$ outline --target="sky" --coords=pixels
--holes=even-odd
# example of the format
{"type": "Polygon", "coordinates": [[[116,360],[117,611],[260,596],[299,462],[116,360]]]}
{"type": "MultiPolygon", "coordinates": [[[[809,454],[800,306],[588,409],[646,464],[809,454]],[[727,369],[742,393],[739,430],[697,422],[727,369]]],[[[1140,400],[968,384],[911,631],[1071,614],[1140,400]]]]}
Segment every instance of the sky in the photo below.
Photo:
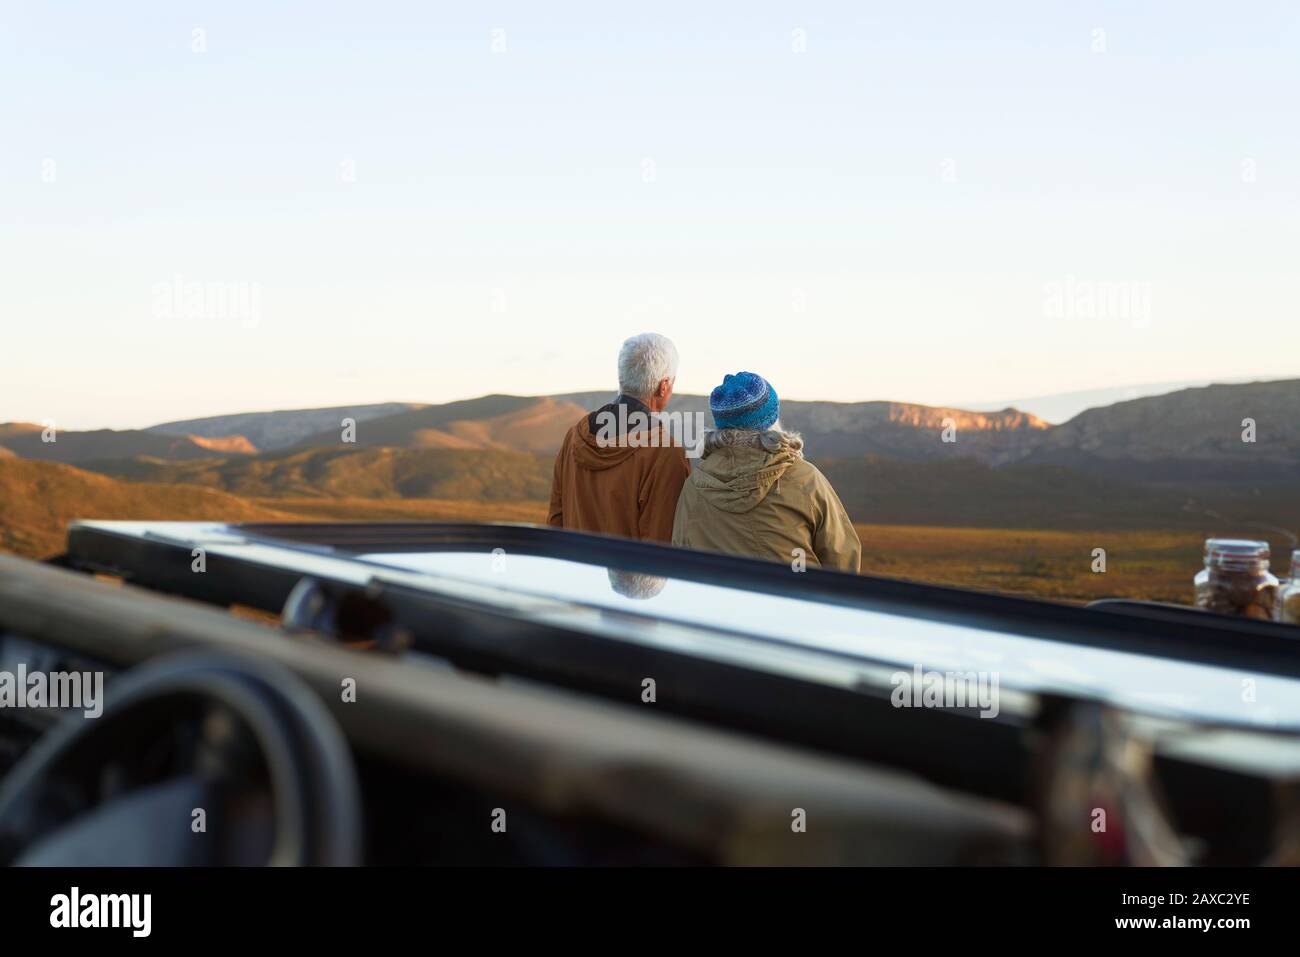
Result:
{"type": "Polygon", "coordinates": [[[358,2],[0,3],[0,418],[73,428],[126,427],[219,413],[388,401],[438,402],[496,392],[538,394],[614,388],[616,349],[627,335],[651,329],[673,337],[681,353],[678,391],[707,393],[727,371],[759,371],[787,398],[972,403],[1149,382],[1300,376],[1300,7],[1293,2],[1002,2],[653,4],[358,2]]]}

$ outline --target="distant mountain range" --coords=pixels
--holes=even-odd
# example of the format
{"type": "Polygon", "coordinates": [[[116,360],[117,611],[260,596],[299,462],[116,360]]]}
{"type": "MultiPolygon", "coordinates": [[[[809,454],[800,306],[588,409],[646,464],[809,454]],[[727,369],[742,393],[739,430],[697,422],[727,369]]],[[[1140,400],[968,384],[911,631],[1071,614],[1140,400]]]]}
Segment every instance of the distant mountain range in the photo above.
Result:
{"type": "MultiPolygon", "coordinates": [[[[1268,529],[1290,542],[1300,524],[1300,379],[1191,388],[1088,410],[1057,426],[1013,408],[982,412],[890,402],[782,402],[783,425],[804,434],[807,455],[828,474],[854,519],[863,522],[1024,528],[1189,527],[1241,534],[1268,529]]],[[[113,514],[128,514],[146,486],[228,494],[264,513],[270,500],[504,503],[543,502],[548,495],[552,459],[565,431],[585,413],[610,399],[613,392],[588,392],[539,397],[496,395],[443,404],[396,403],[242,414],[164,423],[145,430],[64,432],[48,443],[39,425],[0,424],[0,478],[9,474],[13,488],[49,488],[49,495],[124,502],[113,514]],[[31,460],[72,464],[102,475],[52,471],[43,487],[31,460]],[[124,488],[111,494],[99,482],[107,475],[124,488]],[[353,442],[343,442],[344,420],[355,423],[353,442]]],[[[708,417],[705,396],[676,396],[669,411],[708,417]]],[[[70,511],[76,502],[59,502],[52,509],[70,511]]],[[[203,514],[221,513],[209,498],[203,514]]]]}
{"type": "MultiPolygon", "coordinates": [[[[984,402],[958,403],[958,407],[979,411],[1010,407],[1029,412],[1051,423],[1064,423],[1084,411],[1134,399],[1166,394],[1192,388],[1199,388],[1214,384],[1210,379],[1131,384],[1126,386],[1083,390],[1009,399],[994,403],[984,402]]],[[[1261,380],[1251,377],[1217,380],[1221,384],[1234,384],[1261,380]]]]}
{"type": "Polygon", "coordinates": [[[21,458],[69,463],[82,463],[96,460],[146,456],[167,460],[179,460],[209,458],[215,455],[254,454],[259,450],[244,436],[236,434],[207,437],[196,435],[175,435],[139,430],[58,431],[52,434],[53,441],[46,441],[46,432],[42,426],[28,423],[4,423],[0,428],[0,456],[6,451],[21,458]]]}
{"type": "Polygon", "coordinates": [[[172,462],[141,458],[98,463],[94,469],[116,478],[172,485],[197,485],[219,489],[245,497],[351,497],[373,499],[435,499],[481,501],[543,500],[549,497],[551,465],[544,457],[523,452],[477,449],[407,448],[373,448],[339,445],[329,448],[292,449],[258,455],[172,462]]]}
{"type": "Polygon", "coordinates": [[[219,438],[242,436],[257,450],[270,451],[295,445],[311,434],[333,427],[344,418],[351,418],[358,423],[425,407],[419,404],[401,403],[378,404],[284,411],[245,413],[169,422],[150,427],[145,432],[184,437],[219,438]]]}
{"type": "MultiPolygon", "coordinates": [[[[810,459],[874,455],[910,461],[948,461],[967,457],[996,466],[1023,464],[1057,465],[1140,480],[1231,479],[1245,468],[1250,474],[1284,479],[1300,464],[1300,379],[1189,388],[1090,409],[1057,426],[1015,408],[981,412],[884,401],[851,403],[784,401],[782,407],[783,425],[803,433],[810,459]],[[1253,422],[1254,442],[1241,440],[1253,422]]],[[[553,455],[565,431],[586,412],[611,398],[612,393],[587,392],[538,397],[498,395],[435,405],[400,403],[242,414],[164,423],[144,430],[59,432],[55,442],[46,442],[40,426],[18,423],[0,425],[0,455],[83,464],[137,458],[161,461],[201,460],[299,449],[344,447],[505,451],[553,455]],[[343,441],[344,421],[355,423],[351,444],[343,441]]],[[[704,395],[676,395],[669,411],[709,419],[704,395]]]]}
{"type": "Polygon", "coordinates": [[[1168,481],[1203,480],[1231,481],[1244,477],[1295,481],[1300,491],[1300,379],[1235,385],[1214,385],[1128,401],[1083,412],[1066,423],[1046,431],[1022,459],[1026,461],[1061,465],[1135,479],[1168,481]]]}
{"type": "MultiPolygon", "coordinates": [[[[418,449],[472,449],[554,454],[568,428],[589,410],[609,401],[613,393],[578,393],[543,397],[496,395],[437,405],[383,405],[244,414],[161,424],[144,430],[60,431],[53,442],[45,442],[40,426],[20,423],[0,425],[0,446],[23,458],[80,463],[140,457],[172,461],[342,445],[344,422],[354,423],[352,444],[358,447],[392,447],[418,449]]],[[[1012,409],[983,413],[890,402],[839,403],[784,401],[783,425],[801,431],[818,454],[839,456],[875,453],[906,458],[972,456],[992,461],[1013,458],[1030,448],[1036,435],[1052,428],[1046,422],[1012,409]],[[940,432],[951,422],[959,444],[940,444],[940,432]]],[[[706,396],[676,395],[669,411],[700,416],[699,423],[711,424],[706,396]]]]}

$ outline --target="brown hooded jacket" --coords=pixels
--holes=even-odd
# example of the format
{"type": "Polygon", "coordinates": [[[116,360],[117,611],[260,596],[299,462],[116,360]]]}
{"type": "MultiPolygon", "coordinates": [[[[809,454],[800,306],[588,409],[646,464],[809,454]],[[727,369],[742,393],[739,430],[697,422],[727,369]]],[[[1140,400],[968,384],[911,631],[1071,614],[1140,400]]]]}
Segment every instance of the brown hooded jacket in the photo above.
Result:
{"type": "Polygon", "coordinates": [[[648,429],[640,430],[634,412],[650,413],[639,401],[621,396],[613,402],[583,418],[568,431],[555,461],[548,524],[564,528],[666,542],[670,541],[678,495],[690,470],[683,447],[673,444],[666,429],[660,423],[652,423],[648,429]],[[628,434],[611,436],[611,432],[601,427],[607,420],[600,415],[609,412],[617,419],[619,403],[627,406],[628,434]]]}

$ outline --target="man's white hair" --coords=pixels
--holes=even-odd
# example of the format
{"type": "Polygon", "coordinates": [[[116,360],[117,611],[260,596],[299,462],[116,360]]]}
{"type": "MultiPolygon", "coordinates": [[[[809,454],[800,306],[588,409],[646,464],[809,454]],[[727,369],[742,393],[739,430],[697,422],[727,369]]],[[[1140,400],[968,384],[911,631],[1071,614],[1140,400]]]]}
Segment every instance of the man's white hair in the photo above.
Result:
{"type": "Polygon", "coordinates": [[[643,333],[627,339],[620,349],[618,360],[618,379],[620,392],[633,398],[644,399],[654,393],[660,381],[665,378],[672,380],[676,377],[678,365],[678,354],[673,342],[663,335],[652,333],[643,333]]]}

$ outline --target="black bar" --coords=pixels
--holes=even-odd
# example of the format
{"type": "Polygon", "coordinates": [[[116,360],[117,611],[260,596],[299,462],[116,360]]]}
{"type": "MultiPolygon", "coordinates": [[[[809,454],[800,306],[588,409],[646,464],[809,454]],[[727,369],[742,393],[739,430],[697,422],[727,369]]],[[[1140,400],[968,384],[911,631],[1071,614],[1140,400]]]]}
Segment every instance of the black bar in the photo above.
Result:
{"type": "Polygon", "coordinates": [[[909,952],[925,953],[945,947],[983,951],[1018,943],[1051,947],[1102,938],[1157,947],[1209,940],[1218,948],[1290,939],[1294,933],[1294,873],[1286,869],[1230,870],[1035,869],[981,870],[901,868],[870,872],[853,869],[811,871],[678,869],[462,870],[447,876],[408,870],[43,870],[0,873],[6,944],[195,944],[262,948],[266,942],[291,942],[298,951],[383,942],[396,948],[418,940],[446,945],[473,935],[487,948],[525,940],[535,949],[581,940],[679,941],[761,942],[770,950],[846,937],[874,950],[883,942],[907,943],[909,952]],[[80,894],[150,894],[150,937],[134,938],[130,928],[71,929],[50,927],[55,895],[69,896],[74,885],[80,894]],[[1248,921],[1249,927],[1161,928],[1164,920],[1248,921]],[[1154,920],[1155,928],[1116,925],[1133,920],[1154,920]]]}

